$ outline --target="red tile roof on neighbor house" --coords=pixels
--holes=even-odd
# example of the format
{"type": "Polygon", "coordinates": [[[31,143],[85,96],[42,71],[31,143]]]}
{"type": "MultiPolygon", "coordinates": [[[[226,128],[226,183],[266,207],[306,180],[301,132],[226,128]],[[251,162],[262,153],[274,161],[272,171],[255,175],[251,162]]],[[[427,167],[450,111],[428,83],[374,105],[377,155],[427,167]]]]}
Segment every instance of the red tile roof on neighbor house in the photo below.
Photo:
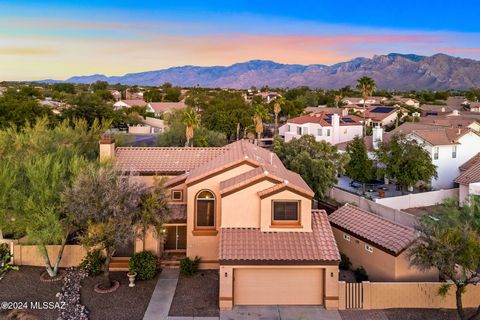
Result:
{"type": "Polygon", "coordinates": [[[183,100],[179,102],[151,102],[147,104],[157,113],[160,113],[172,110],[181,109],[187,108],[186,107],[186,105],[183,100]]]}
{"type": "Polygon", "coordinates": [[[131,107],[138,106],[142,107],[148,105],[146,104],[148,103],[143,100],[139,99],[135,99],[133,100],[121,100],[118,102],[122,102],[126,104],[131,107]]]}
{"type": "Polygon", "coordinates": [[[346,233],[348,233],[389,253],[397,256],[411,245],[418,237],[414,229],[409,227],[398,224],[350,204],[346,204],[334,212],[328,217],[332,226],[346,233]]]}
{"type": "Polygon", "coordinates": [[[120,147],[116,149],[115,159],[121,170],[142,173],[165,175],[177,175],[191,170],[226,152],[227,149],[222,147],[198,148],[162,147],[120,147]]]}
{"type": "Polygon", "coordinates": [[[461,173],[455,180],[455,182],[460,184],[463,185],[468,185],[471,183],[476,183],[480,182],[480,163],[478,162],[469,167],[469,168],[461,173]]]}
{"type": "Polygon", "coordinates": [[[458,141],[461,137],[473,131],[467,128],[452,128],[438,127],[438,128],[423,130],[415,130],[411,132],[416,135],[428,143],[432,145],[447,145],[458,144],[458,141]]]}
{"type": "Polygon", "coordinates": [[[340,255],[328,219],[326,212],[322,210],[312,210],[312,232],[263,232],[257,228],[220,228],[220,245],[219,260],[220,264],[260,264],[264,263],[273,264],[310,264],[337,263],[340,259],[340,255]]]}
{"type": "Polygon", "coordinates": [[[471,168],[472,166],[478,164],[476,163],[480,163],[480,153],[477,153],[476,155],[471,158],[459,167],[459,170],[463,172],[471,168]]]}

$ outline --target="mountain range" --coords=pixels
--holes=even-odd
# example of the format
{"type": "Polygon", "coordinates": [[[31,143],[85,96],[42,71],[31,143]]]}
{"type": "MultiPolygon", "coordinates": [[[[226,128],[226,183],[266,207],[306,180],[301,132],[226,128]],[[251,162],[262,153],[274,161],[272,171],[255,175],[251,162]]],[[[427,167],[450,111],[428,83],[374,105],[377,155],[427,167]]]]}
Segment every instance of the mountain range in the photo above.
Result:
{"type": "MultiPolygon", "coordinates": [[[[174,67],[160,70],[126,74],[122,76],[107,76],[99,74],[87,76],[75,76],[60,82],[79,83],[87,84],[100,80],[114,84],[119,83],[129,85],[160,85],[166,82],[185,87],[190,86],[232,88],[240,89],[267,85],[271,87],[290,87],[307,86],[314,88],[335,89],[349,85],[354,86],[357,79],[365,75],[374,79],[379,89],[418,90],[432,90],[469,89],[475,87],[480,87],[480,61],[441,54],[426,56],[411,54],[390,53],[386,55],[376,55],[371,58],[360,57],[347,61],[328,66],[319,64],[306,65],[294,64],[284,64],[263,60],[256,60],[225,66],[188,66],[174,67]]],[[[42,82],[59,82],[55,80],[45,80],[42,82]]]]}

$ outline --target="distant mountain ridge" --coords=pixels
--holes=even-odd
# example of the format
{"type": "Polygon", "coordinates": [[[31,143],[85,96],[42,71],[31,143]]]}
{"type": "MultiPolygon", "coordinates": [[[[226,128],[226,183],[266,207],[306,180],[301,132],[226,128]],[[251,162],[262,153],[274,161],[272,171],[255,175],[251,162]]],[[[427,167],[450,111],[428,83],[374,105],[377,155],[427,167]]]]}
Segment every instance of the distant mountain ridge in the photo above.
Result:
{"type": "MultiPolygon", "coordinates": [[[[314,88],[334,89],[349,85],[354,86],[357,79],[365,75],[374,78],[379,89],[421,90],[469,89],[475,87],[480,87],[480,61],[455,57],[444,54],[436,54],[432,56],[424,56],[409,54],[390,53],[386,55],[376,55],[371,58],[365,58],[361,57],[329,66],[318,64],[307,65],[293,64],[283,64],[265,60],[253,60],[228,66],[219,66],[203,67],[190,65],[159,70],[107,77],[101,74],[86,76],[75,76],[63,81],[74,83],[92,83],[99,80],[106,81],[112,84],[120,83],[130,85],[160,85],[167,82],[180,86],[191,86],[233,88],[241,89],[253,86],[260,87],[266,85],[273,87],[289,87],[308,86],[314,88]]],[[[56,80],[44,80],[44,82],[56,82],[56,80]]]]}

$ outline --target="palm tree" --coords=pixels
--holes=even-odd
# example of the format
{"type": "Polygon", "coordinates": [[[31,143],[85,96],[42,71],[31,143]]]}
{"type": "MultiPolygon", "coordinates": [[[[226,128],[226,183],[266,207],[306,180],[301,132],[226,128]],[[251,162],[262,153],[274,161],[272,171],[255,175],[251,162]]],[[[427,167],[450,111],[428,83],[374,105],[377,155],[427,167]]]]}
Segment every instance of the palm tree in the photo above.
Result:
{"type": "Polygon", "coordinates": [[[356,89],[361,92],[363,100],[363,104],[364,126],[363,134],[365,135],[366,127],[366,100],[367,100],[369,96],[371,96],[376,87],[376,83],[375,82],[372,78],[365,76],[363,76],[363,77],[357,80],[357,82],[356,89]]]}
{"type": "Polygon", "coordinates": [[[274,108],[273,108],[275,119],[275,136],[279,135],[278,134],[278,116],[282,109],[283,104],[284,106],[285,100],[283,97],[279,97],[275,99],[274,108]]]}
{"type": "Polygon", "coordinates": [[[254,122],[255,127],[255,131],[257,135],[257,146],[259,143],[260,137],[264,130],[263,121],[263,120],[267,119],[268,115],[268,111],[263,105],[257,104],[254,108],[253,122],[254,122]]]}
{"type": "Polygon", "coordinates": [[[187,148],[190,144],[190,140],[193,138],[194,134],[194,129],[198,128],[200,123],[200,119],[198,114],[196,113],[194,109],[193,109],[189,107],[184,110],[183,114],[182,121],[185,126],[185,131],[186,141],[185,145],[187,148]]]}

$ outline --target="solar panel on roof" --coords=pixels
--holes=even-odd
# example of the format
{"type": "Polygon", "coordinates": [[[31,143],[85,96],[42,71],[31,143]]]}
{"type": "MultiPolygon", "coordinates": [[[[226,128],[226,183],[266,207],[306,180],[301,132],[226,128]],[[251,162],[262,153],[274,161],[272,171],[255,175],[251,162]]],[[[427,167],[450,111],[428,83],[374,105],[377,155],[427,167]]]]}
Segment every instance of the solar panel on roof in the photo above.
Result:
{"type": "Polygon", "coordinates": [[[354,122],[353,119],[349,118],[342,118],[342,121],[348,123],[353,123],[354,122]]]}
{"type": "Polygon", "coordinates": [[[332,118],[330,117],[334,114],[325,114],[327,117],[332,118]]]}
{"type": "Polygon", "coordinates": [[[332,120],[330,119],[325,119],[325,121],[330,124],[331,124],[332,120]]]}
{"type": "Polygon", "coordinates": [[[377,107],[372,110],[369,112],[376,113],[389,113],[395,109],[396,108],[381,107],[377,107]]]}
{"type": "Polygon", "coordinates": [[[427,117],[429,115],[438,115],[438,113],[436,112],[428,112],[426,113],[427,117]]]}

